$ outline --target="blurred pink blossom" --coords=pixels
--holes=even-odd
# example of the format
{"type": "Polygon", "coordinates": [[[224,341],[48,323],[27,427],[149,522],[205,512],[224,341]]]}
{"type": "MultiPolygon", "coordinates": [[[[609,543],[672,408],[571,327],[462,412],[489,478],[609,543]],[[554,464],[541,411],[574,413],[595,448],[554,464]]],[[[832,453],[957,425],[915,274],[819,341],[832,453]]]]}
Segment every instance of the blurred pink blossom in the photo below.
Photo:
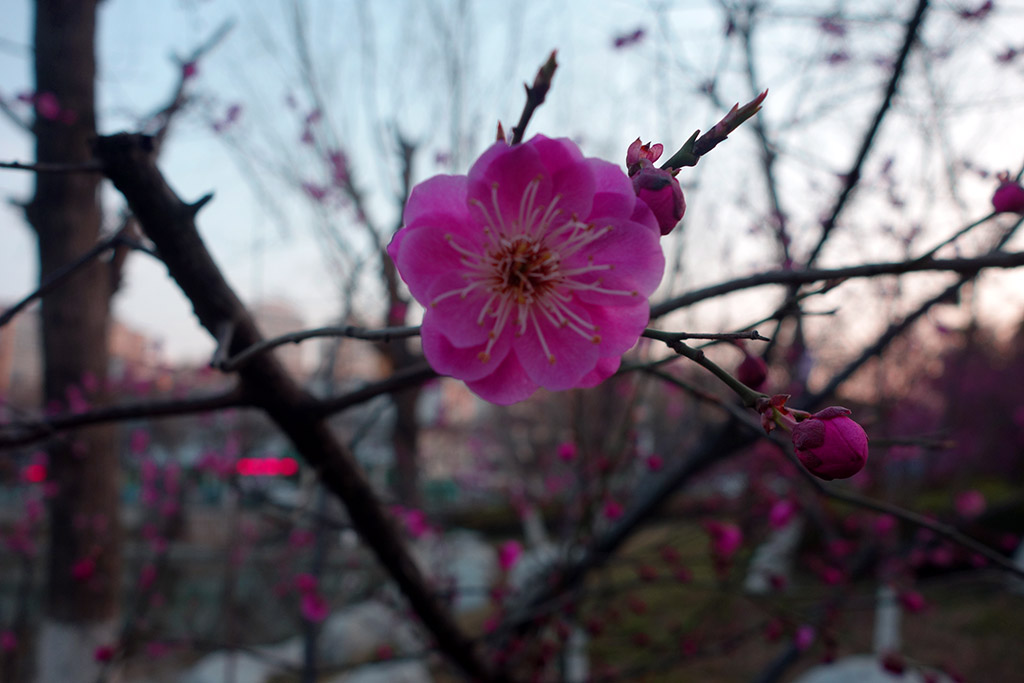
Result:
{"type": "Polygon", "coordinates": [[[516,564],[522,552],[522,546],[518,541],[510,540],[501,544],[498,549],[498,553],[499,565],[503,571],[508,571],[516,564]]]}
{"type": "Polygon", "coordinates": [[[956,495],[955,506],[958,513],[965,518],[973,518],[977,517],[983,513],[986,507],[986,501],[984,496],[980,491],[972,490],[963,491],[956,495]]]}

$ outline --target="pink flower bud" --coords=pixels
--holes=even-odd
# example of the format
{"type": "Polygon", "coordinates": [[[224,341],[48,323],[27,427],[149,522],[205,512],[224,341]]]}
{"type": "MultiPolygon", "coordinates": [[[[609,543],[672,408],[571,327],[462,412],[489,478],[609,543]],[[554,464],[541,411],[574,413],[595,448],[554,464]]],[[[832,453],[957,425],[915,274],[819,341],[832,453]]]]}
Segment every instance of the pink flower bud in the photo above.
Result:
{"type": "Polygon", "coordinates": [[[657,220],[661,234],[665,235],[675,228],[683,216],[686,206],[681,188],[675,176],[675,170],[657,169],[654,164],[663,152],[663,144],[642,143],[639,137],[628,148],[626,158],[627,171],[633,182],[634,192],[651,210],[657,220]]]}
{"type": "Polygon", "coordinates": [[[801,463],[813,474],[826,480],[853,476],[863,468],[868,456],[868,442],[867,435],[859,424],[848,417],[852,412],[845,408],[833,406],[825,409],[796,424],[792,431],[792,440],[801,463]]]}
{"type": "Polygon", "coordinates": [[[745,353],[745,358],[736,369],[736,376],[739,381],[745,385],[757,391],[761,390],[766,382],[767,378],[767,366],[765,362],[762,358],[745,353]]]}
{"type": "Polygon", "coordinates": [[[671,171],[656,168],[649,162],[643,159],[640,170],[632,177],[634,191],[638,198],[650,208],[657,220],[661,234],[666,235],[674,229],[684,215],[686,207],[684,196],[678,181],[671,171]]]}
{"type": "Polygon", "coordinates": [[[991,200],[995,211],[998,213],[1024,213],[1024,187],[1011,180],[1008,173],[1003,172],[997,176],[1001,183],[995,192],[991,200]]]}

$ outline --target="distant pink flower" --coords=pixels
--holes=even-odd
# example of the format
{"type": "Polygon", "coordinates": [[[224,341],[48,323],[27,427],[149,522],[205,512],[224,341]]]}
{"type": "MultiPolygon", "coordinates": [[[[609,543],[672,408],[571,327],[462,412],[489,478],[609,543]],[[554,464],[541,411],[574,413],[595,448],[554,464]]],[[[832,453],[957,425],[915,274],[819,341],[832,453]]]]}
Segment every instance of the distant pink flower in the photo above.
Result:
{"type": "Polygon", "coordinates": [[[769,523],[775,529],[781,529],[787,526],[797,512],[797,507],[795,503],[788,499],[780,499],[773,504],[769,511],[769,523]]]}
{"type": "Polygon", "coordinates": [[[329,614],[330,610],[328,602],[322,596],[315,592],[306,592],[301,596],[300,608],[302,616],[308,621],[316,623],[324,621],[329,614]]]}
{"type": "Polygon", "coordinates": [[[994,193],[991,201],[994,209],[998,213],[1024,213],[1024,187],[1011,179],[1008,173],[1002,171],[997,177],[1001,183],[994,193]]]}
{"type": "Polygon", "coordinates": [[[827,34],[838,37],[842,37],[846,35],[847,29],[841,18],[835,17],[823,17],[819,19],[819,27],[821,31],[827,34]]]}
{"type": "Polygon", "coordinates": [[[979,21],[984,19],[994,8],[994,0],[986,0],[974,9],[964,8],[958,11],[958,15],[962,19],[970,21],[979,21]]]}
{"type": "Polygon", "coordinates": [[[507,571],[515,565],[519,558],[522,552],[522,546],[518,541],[510,540],[501,544],[498,549],[498,554],[499,564],[503,571],[507,571]]]}
{"type": "Polygon", "coordinates": [[[928,606],[926,599],[919,592],[910,590],[899,595],[899,599],[901,606],[910,613],[918,613],[924,611],[928,606]]]}
{"type": "Polygon", "coordinates": [[[859,472],[865,465],[868,455],[868,440],[863,428],[849,417],[852,411],[841,407],[829,407],[796,424],[792,431],[792,440],[801,463],[813,474],[823,479],[847,478],[859,472]]]}
{"type": "Polygon", "coordinates": [[[606,518],[610,520],[617,520],[622,516],[624,509],[621,503],[613,499],[610,499],[604,503],[603,513],[606,518]]]}
{"type": "Polygon", "coordinates": [[[399,507],[395,509],[396,514],[401,518],[409,535],[413,538],[421,538],[430,532],[431,528],[425,513],[421,510],[410,508],[405,508],[399,507]]]}
{"type": "Polygon", "coordinates": [[[660,144],[642,143],[639,138],[628,147],[626,159],[627,170],[632,180],[635,193],[653,212],[657,220],[661,234],[665,235],[672,231],[683,217],[686,207],[685,200],[674,170],[659,169],[653,165],[661,155],[664,146],[660,144]]]}
{"type": "Polygon", "coordinates": [[[465,381],[473,392],[491,402],[508,405],[528,398],[539,386],[554,391],[597,385],[619,368],[620,356],[634,345],[650,317],[647,299],[660,282],[665,262],[658,241],[657,221],[645,204],[636,198],[624,173],[608,162],[583,157],[577,146],[567,139],[549,139],[539,135],[519,145],[496,142],[474,163],[467,176],[436,176],[414,187],[404,211],[404,227],[396,233],[387,250],[414,298],[426,307],[421,329],[424,356],[436,371],[465,381]]]}
{"type": "Polygon", "coordinates": [[[768,370],[765,361],[760,357],[749,354],[744,350],[744,359],[737,368],[736,373],[736,377],[740,382],[756,391],[760,391],[766,383],[768,370]]]}
{"type": "Polygon", "coordinates": [[[966,518],[974,518],[982,514],[986,507],[986,501],[984,496],[981,492],[972,489],[960,493],[956,496],[955,505],[957,512],[962,516],[966,518]]]}
{"type": "Polygon", "coordinates": [[[115,646],[107,645],[103,645],[96,648],[94,652],[94,659],[99,662],[106,663],[112,661],[116,652],[115,646]]]}
{"type": "Polygon", "coordinates": [[[57,97],[51,92],[41,92],[36,95],[34,101],[36,112],[41,118],[53,121],[59,119],[61,112],[61,108],[57,97]]]}
{"type": "Polygon", "coordinates": [[[571,442],[563,442],[557,448],[558,458],[564,462],[570,462],[576,458],[577,454],[577,447],[575,443],[571,442]]]}
{"type": "Polygon", "coordinates": [[[704,526],[711,539],[713,555],[722,560],[727,560],[732,557],[742,544],[743,538],[742,532],[738,526],[732,523],[724,523],[716,521],[708,521],[704,526]]]}
{"type": "Polygon", "coordinates": [[[642,41],[646,34],[645,30],[641,27],[629,33],[619,35],[614,39],[613,44],[616,49],[620,49],[637,44],[642,41]]]}
{"type": "Polygon", "coordinates": [[[646,465],[650,471],[659,471],[663,468],[664,464],[664,460],[661,456],[656,454],[651,454],[646,460],[646,465]]]}
{"type": "Polygon", "coordinates": [[[294,585],[299,592],[303,594],[314,592],[316,591],[318,584],[317,578],[311,574],[307,573],[301,573],[294,576],[294,585]]]}
{"type": "Polygon", "coordinates": [[[79,582],[86,581],[94,576],[96,569],[96,564],[94,559],[90,557],[86,557],[78,560],[74,563],[71,569],[71,575],[74,580],[79,582]]]}
{"type": "Polygon", "coordinates": [[[797,630],[794,639],[794,643],[799,651],[806,651],[814,642],[816,635],[814,627],[807,625],[801,625],[797,630]]]}

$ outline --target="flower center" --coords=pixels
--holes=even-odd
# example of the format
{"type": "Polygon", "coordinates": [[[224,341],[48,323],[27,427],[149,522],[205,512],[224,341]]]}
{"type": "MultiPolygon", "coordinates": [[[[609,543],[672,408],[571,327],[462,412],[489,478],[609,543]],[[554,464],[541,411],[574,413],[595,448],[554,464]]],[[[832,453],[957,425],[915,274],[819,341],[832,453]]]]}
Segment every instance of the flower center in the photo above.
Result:
{"type": "Polygon", "coordinates": [[[547,326],[571,330],[584,340],[596,344],[602,342],[598,326],[589,321],[586,312],[580,311],[574,294],[585,291],[629,297],[639,296],[636,290],[605,288],[600,273],[613,271],[615,265],[595,263],[595,255],[586,253],[614,228],[581,222],[575,215],[568,218],[558,206],[560,198],[557,194],[548,205],[536,206],[537,189],[542,179],[538,178],[528,184],[521,199],[517,219],[510,221],[502,217],[496,185],[492,186],[492,207],[475,200],[484,217],[482,228],[485,243],[479,252],[462,246],[450,232],[443,237],[458,254],[465,269],[461,275],[467,284],[437,295],[431,302],[432,307],[451,297],[464,299],[473,292],[483,292],[486,298],[477,315],[477,324],[490,327],[488,341],[479,355],[480,362],[487,363],[495,343],[508,326],[512,326],[518,338],[532,329],[551,364],[558,360],[549,346],[543,330],[547,326]],[[581,265],[565,267],[569,258],[581,265]]]}
{"type": "Polygon", "coordinates": [[[552,284],[558,278],[559,260],[554,253],[545,247],[541,242],[525,237],[519,237],[490,252],[487,257],[493,267],[494,281],[490,291],[514,298],[517,304],[526,304],[545,294],[552,284]]]}

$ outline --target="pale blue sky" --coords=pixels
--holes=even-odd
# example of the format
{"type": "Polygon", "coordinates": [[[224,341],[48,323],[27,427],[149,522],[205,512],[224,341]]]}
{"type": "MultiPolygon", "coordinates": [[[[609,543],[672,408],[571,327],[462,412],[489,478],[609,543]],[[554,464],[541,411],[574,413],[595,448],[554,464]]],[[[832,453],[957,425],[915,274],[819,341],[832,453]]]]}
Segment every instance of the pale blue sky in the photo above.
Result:
{"type": "MultiPolygon", "coordinates": [[[[678,146],[694,129],[708,126],[724,113],[693,93],[705,74],[719,72],[720,96],[729,104],[748,95],[733,47],[722,47],[723,24],[711,1],[611,0],[607,2],[523,3],[393,0],[368,3],[313,1],[311,40],[333,129],[351,155],[374,217],[384,226],[396,221],[394,168],[379,150],[392,123],[423,145],[416,176],[421,179],[439,171],[462,172],[487,143],[499,117],[510,129],[522,107],[522,81],[530,78],[549,50],[558,47],[560,66],[551,95],[530,130],[578,138],[586,154],[621,162],[628,143],[638,135],[678,146]],[[449,95],[450,67],[444,58],[453,51],[464,58],[462,100],[449,95]],[[640,26],[647,30],[647,39],[630,49],[614,50],[612,38],[640,26]],[[454,130],[447,122],[460,111],[454,169],[435,164],[435,153],[452,151],[454,130]],[[441,39],[444,29],[457,38],[441,39]]],[[[203,101],[176,127],[161,164],[170,182],[186,200],[214,191],[217,197],[201,215],[201,229],[213,254],[245,300],[281,296],[303,309],[310,325],[327,323],[337,309],[336,274],[321,256],[310,211],[296,191],[265,185],[283,222],[242,178],[247,172],[210,130],[208,119],[238,100],[246,107],[236,134],[241,145],[275,159],[275,141],[286,146],[293,172],[314,178],[316,169],[304,167],[298,136],[301,113],[285,106],[295,63],[287,2],[275,0],[105,0],[101,12],[99,91],[102,133],[133,127],[137,117],[162,103],[177,76],[170,56],[185,54],[230,16],[239,22],[225,44],[201,64],[195,87],[203,101]]],[[[846,3],[864,18],[845,43],[820,32],[815,20],[843,2],[778,2],[783,9],[767,22],[760,81],[772,90],[763,116],[774,126],[794,126],[804,117],[825,115],[798,138],[784,140],[794,157],[783,170],[790,215],[811,227],[838,182],[833,174],[848,166],[853,146],[878,98],[884,68],[825,69],[821,62],[832,50],[849,49],[862,65],[895,49],[900,33],[896,21],[867,22],[886,12],[905,17],[913,2],[846,3]]],[[[945,97],[950,130],[930,136],[916,112],[927,111],[928,87],[907,92],[877,160],[899,149],[898,172],[941,184],[942,166],[935,150],[945,145],[992,169],[1017,168],[1024,160],[1024,146],[1013,122],[1024,120],[1024,80],[1020,66],[998,70],[991,56],[1015,43],[1024,50],[1024,1],[1002,1],[998,18],[978,27],[957,23],[947,6],[929,20],[929,40],[959,47],[959,63],[935,55],[931,88],[945,97]],[[920,127],[903,141],[907,127],[920,127]]],[[[741,130],[683,183],[701,182],[688,192],[687,253],[700,266],[687,269],[686,283],[705,282],[766,263],[771,255],[762,236],[749,234],[763,203],[751,137],[741,130]]],[[[144,256],[133,256],[115,310],[123,320],[162,340],[173,356],[203,358],[212,347],[163,267],[144,256]]],[[[0,187],[0,301],[16,299],[32,288],[35,278],[33,239],[18,213],[5,200],[31,194],[30,175],[3,170],[0,187]]],[[[5,22],[0,28],[0,95],[6,99],[30,89],[30,0],[5,0],[5,22]]],[[[922,221],[938,236],[984,210],[991,188],[980,180],[965,182],[960,204],[923,195],[909,197],[906,221],[922,221]]],[[[858,230],[877,229],[878,215],[869,211],[838,242],[832,260],[847,262],[886,255],[887,243],[858,240],[858,230]]],[[[30,139],[0,116],[0,159],[31,160],[30,139]]],[[[734,318],[733,311],[720,309],[702,314],[708,328],[734,318]]],[[[343,212],[334,218],[346,230],[356,230],[343,212]]],[[[796,238],[813,240],[812,227],[796,238]]]]}

